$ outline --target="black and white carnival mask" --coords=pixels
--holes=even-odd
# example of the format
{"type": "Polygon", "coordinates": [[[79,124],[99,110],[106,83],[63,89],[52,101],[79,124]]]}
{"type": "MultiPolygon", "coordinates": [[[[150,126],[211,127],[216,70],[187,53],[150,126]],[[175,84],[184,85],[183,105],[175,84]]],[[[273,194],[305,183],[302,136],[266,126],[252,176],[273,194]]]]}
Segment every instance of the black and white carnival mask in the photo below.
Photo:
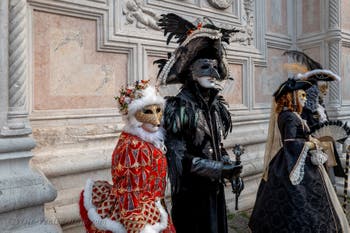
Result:
{"type": "Polygon", "coordinates": [[[220,78],[218,70],[218,63],[216,59],[198,59],[190,66],[190,71],[192,75],[193,80],[198,82],[201,87],[205,88],[215,88],[216,84],[216,80],[220,78]]]}

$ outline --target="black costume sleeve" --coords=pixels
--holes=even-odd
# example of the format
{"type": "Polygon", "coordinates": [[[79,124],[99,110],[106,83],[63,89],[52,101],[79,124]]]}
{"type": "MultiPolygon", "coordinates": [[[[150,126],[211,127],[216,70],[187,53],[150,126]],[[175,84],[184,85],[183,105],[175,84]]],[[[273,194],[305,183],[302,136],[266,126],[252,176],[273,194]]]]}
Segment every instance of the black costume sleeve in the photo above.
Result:
{"type": "Polygon", "coordinates": [[[169,175],[172,185],[175,189],[179,185],[180,177],[185,173],[191,173],[195,175],[207,177],[216,180],[221,179],[221,174],[223,165],[223,161],[218,161],[202,158],[200,154],[192,154],[187,150],[186,141],[186,135],[189,135],[196,126],[196,120],[198,116],[191,105],[193,103],[189,103],[176,97],[170,97],[167,101],[164,113],[164,128],[167,130],[165,143],[167,148],[167,156],[169,167],[169,175]]]}
{"type": "Polygon", "coordinates": [[[283,143],[283,147],[285,155],[285,158],[289,175],[289,178],[292,184],[295,185],[299,184],[302,180],[304,176],[304,170],[305,160],[309,149],[306,143],[305,138],[298,138],[297,133],[298,127],[302,127],[302,122],[295,113],[287,111],[289,112],[283,112],[279,117],[279,122],[283,143]]]}

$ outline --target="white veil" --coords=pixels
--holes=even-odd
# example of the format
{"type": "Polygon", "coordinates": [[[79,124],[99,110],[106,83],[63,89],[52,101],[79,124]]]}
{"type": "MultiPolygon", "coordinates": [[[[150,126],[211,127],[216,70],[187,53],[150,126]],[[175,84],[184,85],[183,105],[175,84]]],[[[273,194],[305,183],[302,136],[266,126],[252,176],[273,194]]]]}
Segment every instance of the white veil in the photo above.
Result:
{"type": "Polygon", "coordinates": [[[282,146],[280,131],[279,131],[277,122],[278,118],[278,113],[275,112],[276,104],[273,96],[272,98],[272,103],[270,116],[268,132],[267,141],[265,146],[264,163],[263,178],[266,182],[267,181],[268,175],[269,164],[279,150],[282,146]]]}

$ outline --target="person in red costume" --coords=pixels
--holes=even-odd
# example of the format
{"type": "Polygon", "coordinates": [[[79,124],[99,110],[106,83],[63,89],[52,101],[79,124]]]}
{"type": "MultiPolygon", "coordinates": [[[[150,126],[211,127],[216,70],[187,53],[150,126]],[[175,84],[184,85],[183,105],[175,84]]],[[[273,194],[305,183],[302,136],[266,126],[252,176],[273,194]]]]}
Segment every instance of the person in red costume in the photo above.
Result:
{"type": "Polygon", "coordinates": [[[87,180],[85,188],[81,193],[80,204],[80,213],[86,229],[87,233],[156,233],[160,232],[167,233],[176,233],[164,203],[164,198],[166,185],[167,165],[165,154],[166,149],[164,145],[164,132],[160,125],[164,106],[164,99],[157,92],[155,88],[149,85],[149,81],[136,81],[135,86],[121,89],[120,96],[116,97],[121,112],[125,117],[126,124],[112,155],[112,163],[111,172],[113,185],[106,181],[97,181],[87,180]]]}

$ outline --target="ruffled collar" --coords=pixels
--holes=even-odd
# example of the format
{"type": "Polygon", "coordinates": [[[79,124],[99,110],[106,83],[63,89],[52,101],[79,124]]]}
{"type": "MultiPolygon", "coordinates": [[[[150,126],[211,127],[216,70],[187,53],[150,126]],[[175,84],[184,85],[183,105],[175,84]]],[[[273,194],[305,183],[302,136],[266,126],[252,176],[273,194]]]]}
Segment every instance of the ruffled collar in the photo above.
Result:
{"type": "Polygon", "coordinates": [[[123,130],[125,132],[138,137],[145,141],[146,141],[152,144],[163,152],[165,153],[166,152],[166,148],[164,144],[165,131],[163,128],[159,128],[159,130],[153,133],[146,131],[141,127],[140,126],[136,126],[126,125],[123,130]]]}

